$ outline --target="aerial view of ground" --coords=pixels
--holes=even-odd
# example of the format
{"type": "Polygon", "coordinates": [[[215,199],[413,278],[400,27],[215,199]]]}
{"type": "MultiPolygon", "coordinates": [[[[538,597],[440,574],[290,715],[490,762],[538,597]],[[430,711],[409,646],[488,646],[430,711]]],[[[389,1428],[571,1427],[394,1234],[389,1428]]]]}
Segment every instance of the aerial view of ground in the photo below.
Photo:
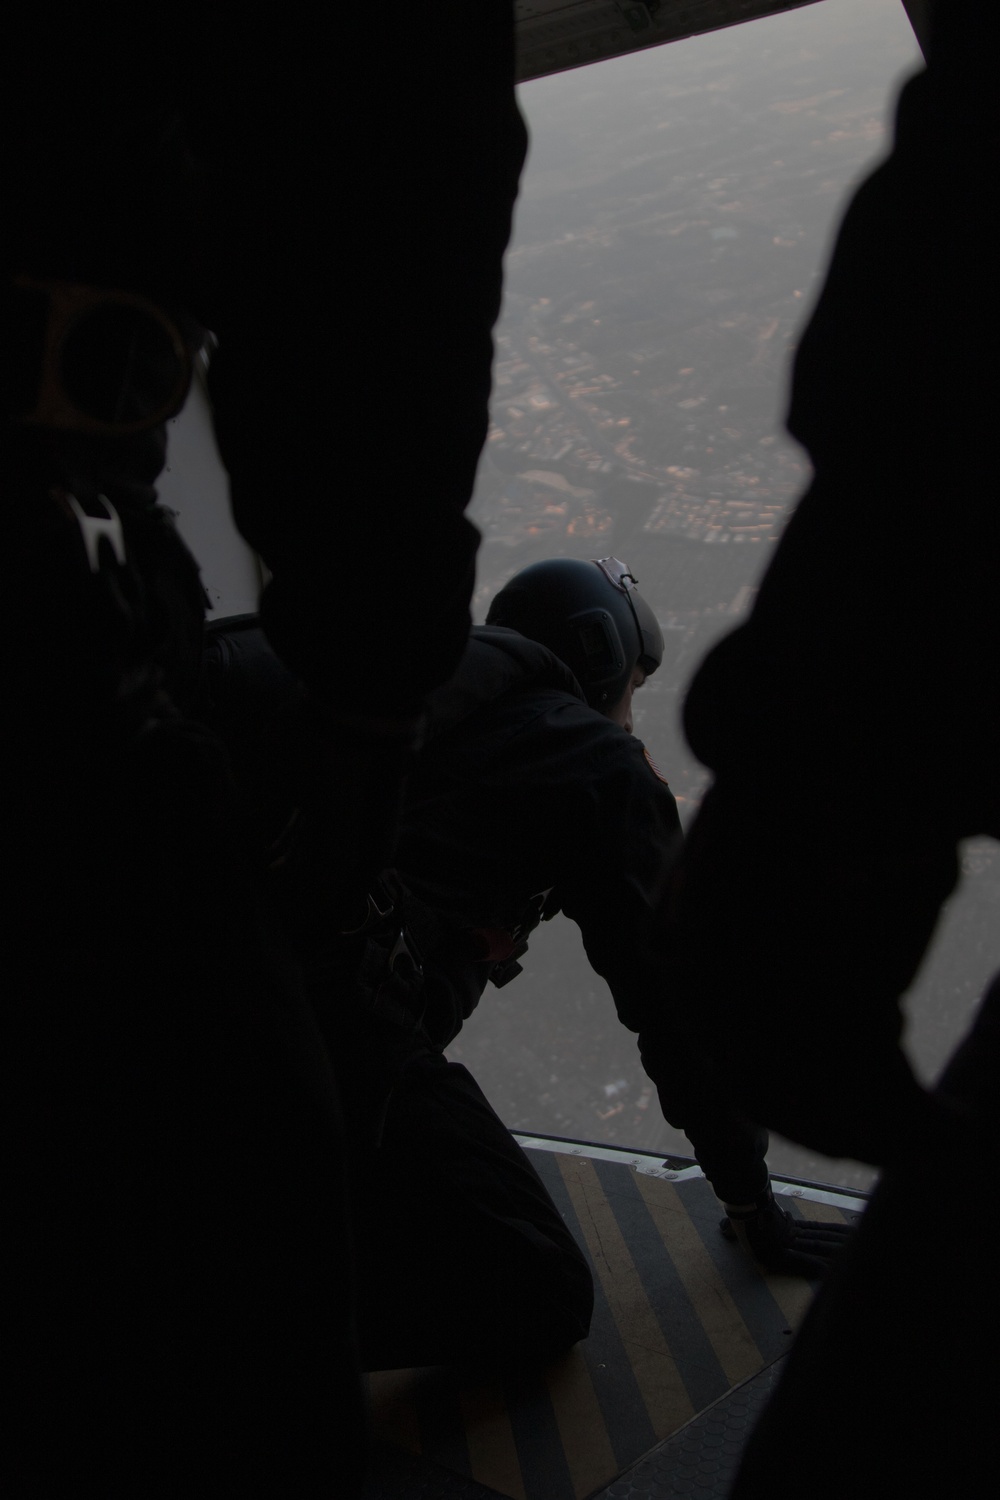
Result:
{"type": "MultiPolygon", "coordinates": [[[[630,563],[661,622],[667,645],[663,666],[636,698],[636,731],[663,767],[688,823],[706,786],[706,774],[685,747],[677,718],[686,683],[708,646],[744,614],[790,509],[808,482],[809,461],[782,429],[791,357],[824,270],[828,247],[850,190],[888,147],[898,86],[921,62],[900,0],[824,0],[792,12],[527,84],[519,91],[532,142],[507,263],[504,312],[497,330],[492,419],[471,514],[483,532],[475,610],[482,620],[491,596],[516,570],[541,557],[617,555],[630,563]]],[[[616,1143],[651,1151],[684,1152],[685,1140],[665,1124],[630,1034],[618,1024],[607,986],[588,968],[576,927],[559,917],[536,934],[521,977],[501,992],[491,989],[448,1053],[470,1066],[505,1121],[514,1128],[616,1143]]],[[[923,1076],[932,1077],[966,1026],[985,977],[1000,964],[1000,855],[983,839],[965,849],[965,877],[908,1004],[911,1052],[923,1076]]],[[[865,1186],[872,1174],[858,1164],[829,1162],[777,1141],[771,1164],[792,1174],[865,1186]]]]}

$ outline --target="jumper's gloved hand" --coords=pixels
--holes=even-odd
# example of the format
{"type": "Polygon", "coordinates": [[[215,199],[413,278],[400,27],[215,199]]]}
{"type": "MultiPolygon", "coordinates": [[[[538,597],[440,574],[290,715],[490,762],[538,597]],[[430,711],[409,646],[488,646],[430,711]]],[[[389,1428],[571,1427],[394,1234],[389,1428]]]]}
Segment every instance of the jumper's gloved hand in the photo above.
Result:
{"type": "Polygon", "coordinates": [[[720,1221],[720,1228],[727,1239],[739,1241],[745,1250],[768,1272],[816,1279],[825,1275],[839,1250],[853,1232],[853,1226],[797,1219],[779,1206],[769,1185],[751,1205],[726,1205],[728,1215],[720,1221]]]}

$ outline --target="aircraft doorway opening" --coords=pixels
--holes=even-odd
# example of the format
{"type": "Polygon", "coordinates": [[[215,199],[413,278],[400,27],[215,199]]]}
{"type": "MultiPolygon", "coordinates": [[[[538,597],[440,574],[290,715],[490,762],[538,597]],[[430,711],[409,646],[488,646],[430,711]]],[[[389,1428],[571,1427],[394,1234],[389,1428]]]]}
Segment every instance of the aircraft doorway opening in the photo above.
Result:
{"type": "MultiPolygon", "coordinates": [[[[474,610],[480,623],[494,592],[521,567],[542,558],[619,556],[630,564],[658,615],[667,644],[663,666],[634,698],[635,724],[690,820],[707,783],[678,731],[678,710],[686,682],[709,646],[745,613],[787,513],[805,487],[808,462],[781,427],[791,353],[806,318],[851,184],[884,152],[898,86],[922,61],[900,0],[831,0],[528,83],[519,90],[532,141],[507,268],[504,312],[497,330],[492,420],[471,513],[484,532],[474,610]]],[[[522,976],[499,992],[491,987],[448,1053],[468,1065],[509,1127],[662,1153],[690,1154],[685,1138],[665,1125],[632,1035],[619,1024],[607,986],[589,969],[576,927],[560,916],[535,932],[522,976]]],[[[911,999],[912,1049],[923,1076],[932,1077],[965,1028],[985,978],[1000,962],[1000,940],[987,934],[1000,897],[1000,861],[993,846],[981,841],[966,852],[966,875],[911,999]]],[[[775,1171],[864,1188],[874,1175],[854,1162],[832,1163],[777,1141],[770,1156],[775,1171]]]]}

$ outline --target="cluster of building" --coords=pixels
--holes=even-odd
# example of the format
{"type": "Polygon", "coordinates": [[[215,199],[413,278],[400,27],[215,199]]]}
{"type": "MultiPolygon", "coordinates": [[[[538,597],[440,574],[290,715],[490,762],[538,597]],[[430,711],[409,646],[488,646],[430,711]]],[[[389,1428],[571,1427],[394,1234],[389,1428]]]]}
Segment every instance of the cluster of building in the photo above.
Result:
{"type": "Polygon", "coordinates": [[[760,543],[774,540],[786,507],[769,495],[737,498],[723,494],[696,494],[682,487],[661,496],[645,527],[645,531],[678,535],[705,543],[760,543]]]}
{"type": "Polygon", "coordinates": [[[646,531],[714,545],[757,545],[774,540],[790,502],[800,490],[805,467],[772,432],[758,430],[727,407],[693,391],[686,368],[672,384],[646,385],[641,355],[616,354],[609,364],[639,362],[631,378],[599,367],[600,361],[547,323],[546,308],[540,307],[518,336],[500,335],[488,449],[496,479],[483,514],[487,534],[512,544],[542,536],[595,537],[614,530],[613,509],[600,498],[610,477],[639,480],[649,507],[643,526],[646,531]],[[544,335],[527,331],[532,326],[544,329],[544,335]]]}

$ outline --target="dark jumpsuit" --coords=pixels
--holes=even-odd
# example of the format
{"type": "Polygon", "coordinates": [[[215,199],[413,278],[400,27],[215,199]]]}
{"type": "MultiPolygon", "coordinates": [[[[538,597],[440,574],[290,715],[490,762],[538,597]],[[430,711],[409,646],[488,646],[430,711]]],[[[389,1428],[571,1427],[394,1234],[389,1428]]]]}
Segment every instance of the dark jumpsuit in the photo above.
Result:
{"type": "MultiPolygon", "coordinates": [[[[679,1044],[661,963],[651,949],[651,925],[682,836],[675,801],[638,740],[588,706],[573,675],[548,649],[505,628],[475,628],[457,675],[430,698],[427,739],[407,788],[394,866],[414,897],[438,919],[425,946],[424,1031],[403,1049],[377,1150],[364,1150],[358,1181],[359,1335],[364,1362],[373,1368],[477,1359],[490,1363],[544,1357],[584,1335],[589,1320],[591,1285],[580,1255],[533,1170],[464,1067],[440,1056],[486,989],[491,964],[468,957],[469,929],[513,929],[538,894],[579,924],[590,963],[609,983],[621,1021],[633,1031],[668,1120],[687,1132],[718,1194],[729,1201],[748,1201],[766,1185],[766,1135],[734,1113],[696,1057],[679,1044]]],[[[356,1143],[379,1072],[400,1045],[385,1022],[378,1042],[345,1047],[343,1012],[323,998],[321,980],[314,992],[333,1056],[343,1058],[345,1110],[356,1143]],[[373,1065],[371,1045],[385,1049],[373,1065]]]]}
{"type": "Polygon", "coordinates": [[[339,1105],[293,956],[262,916],[233,823],[230,774],[218,744],[191,719],[204,603],[194,563],[154,499],[167,433],[85,438],[10,422],[38,375],[43,339],[7,282],[17,275],[141,293],[169,311],[194,349],[207,328],[219,338],[208,381],[237,524],[273,575],[260,606],[272,640],[316,704],[316,757],[337,774],[314,779],[310,816],[339,828],[328,844],[328,876],[381,859],[422,696],[452,671],[465,644],[477,533],[464,516],[487,423],[491,337],[526,131],[514,104],[512,5],[488,4],[326,9],[292,3],[271,16],[220,7],[28,8],[6,39],[0,81],[0,318],[0,485],[4,504],[5,580],[0,609],[9,766],[3,828],[10,881],[3,955],[17,1173],[8,1212],[17,1229],[6,1353],[17,1378],[9,1420],[8,1480],[21,1495],[356,1494],[365,1430],[355,1356],[339,1105]],[[54,479],[73,490],[105,493],[122,516],[142,598],[131,617],[92,589],[79,538],[48,495],[54,479]]]}

